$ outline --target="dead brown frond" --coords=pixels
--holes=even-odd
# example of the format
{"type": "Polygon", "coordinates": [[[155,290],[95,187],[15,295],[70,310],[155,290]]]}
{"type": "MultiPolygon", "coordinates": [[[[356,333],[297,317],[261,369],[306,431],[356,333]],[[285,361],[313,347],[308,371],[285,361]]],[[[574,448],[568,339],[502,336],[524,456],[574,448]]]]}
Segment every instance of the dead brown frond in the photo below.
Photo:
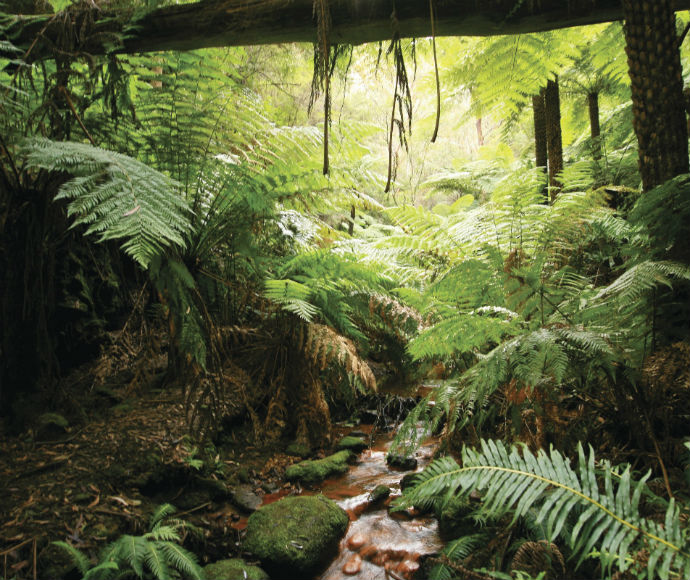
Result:
{"type": "Polygon", "coordinates": [[[349,377],[358,379],[366,389],[377,391],[376,380],[370,367],[359,355],[353,342],[340,334],[328,326],[316,324],[311,324],[307,329],[302,349],[305,356],[310,361],[317,371],[326,370],[337,364],[347,373],[349,377]]]}
{"type": "Polygon", "coordinates": [[[544,541],[527,541],[522,544],[515,554],[511,563],[511,571],[518,571],[527,572],[530,576],[536,576],[545,571],[544,579],[553,579],[564,578],[566,570],[564,557],[557,546],[552,543],[544,541]]]}
{"type": "Polygon", "coordinates": [[[412,323],[416,328],[420,328],[424,326],[424,322],[421,316],[417,310],[400,302],[392,297],[385,295],[376,293],[372,293],[369,298],[369,312],[372,317],[378,315],[386,326],[395,333],[396,337],[401,338],[408,323],[412,323]]]}

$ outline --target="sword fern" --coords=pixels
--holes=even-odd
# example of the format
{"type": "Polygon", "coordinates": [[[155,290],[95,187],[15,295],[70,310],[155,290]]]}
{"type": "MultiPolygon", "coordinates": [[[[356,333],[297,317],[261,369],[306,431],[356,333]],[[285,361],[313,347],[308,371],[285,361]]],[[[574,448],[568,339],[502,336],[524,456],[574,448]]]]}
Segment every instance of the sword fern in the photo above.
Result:
{"type": "Polygon", "coordinates": [[[629,466],[622,470],[614,468],[606,460],[598,464],[591,446],[587,453],[579,444],[577,465],[573,467],[568,459],[552,448],[548,453],[542,449],[535,455],[525,447],[507,446],[500,441],[482,440],[479,449],[463,447],[461,466],[449,457],[437,460],[418,476],[414,487],[405,490],[400,506],[428,503],[431,499],[448,498],[455,494],[467,495],[475,489],[484,493],[479,515],[496,518],[512,512],[514,521],[532,509],[538,509],[537,522],[544,525],[548,541],[560,536],[567,542],[577,560],[576,567],[596,550],[606,571],[615,567],[622,571],[632,568],[630,555],[644,549],[648,554],[645,570],[631,569],[642,578],[690,578],[690,536],[687,526],[682,524],[681,507],[673,499],[667,504],[663,524],[640,515],[641,496],[650,494],[646,486],[648,474],[634,481],[629,466]]]}

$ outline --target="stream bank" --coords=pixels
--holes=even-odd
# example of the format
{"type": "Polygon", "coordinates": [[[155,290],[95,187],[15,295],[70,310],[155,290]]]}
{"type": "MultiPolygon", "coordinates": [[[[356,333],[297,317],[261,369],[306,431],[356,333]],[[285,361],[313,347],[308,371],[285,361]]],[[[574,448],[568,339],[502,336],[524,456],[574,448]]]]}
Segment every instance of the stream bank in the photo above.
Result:
{"type": "MultiPolygon", "coordinates": [[[[71,561],[51,543],[57,540],[66,542],[94,558],[102,548],[123,534],[141,534],[148,531],[150,514],[162,503],[172,503],[177,509],[177,515],[202,529],[202,538],[186,537],[185,546],[199,557],[201,565],[242,555],[242,536],[247,517],[259,504],[307,492],[300,483],[285,481],[285,469],[302,458],[286,453],[287,444],[261,449],[237,438],[233,444],[201,449],[187,437],[183,397],[178,391],[152,390],[131,395],[124,389],[110,391],[99,409],[83,421],[39,433],[30,431],[0,438],[0,479],[3,483],[4,500],[0,506],[0,549],[2,578],[73,578],[71,561]]],[[[404,473],[389,470],[385,464],[385,448],[392,434],[385,430],[400,420],[402,411],[414,401],[410,395],[368,399],[362,412],[368,422],[379,419],[378,425],[336,427],[338,437],[354,429],[376,432],[372,447],[360,452],[358,464],[340,479],[325,481],[336,501],[356,504],[379,481],[395,489],[404,473]]],[[[314,450],[312,456],[324,456],[324,451],[314,450]]]]}

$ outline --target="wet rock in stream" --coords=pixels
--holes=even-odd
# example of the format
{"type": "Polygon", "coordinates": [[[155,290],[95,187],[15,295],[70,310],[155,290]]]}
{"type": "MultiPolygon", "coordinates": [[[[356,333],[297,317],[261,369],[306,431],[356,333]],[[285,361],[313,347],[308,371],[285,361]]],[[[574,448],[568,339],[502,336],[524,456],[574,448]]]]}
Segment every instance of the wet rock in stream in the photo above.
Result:
{"type": "Polygon", "coordinates": [[[418,462],[416,458],[411,456],[405,456],[400,454],[390,453],[386,456],[387,464],[392,468],[404,471],[409,471],[417,469],[418,462]]]}
{"type": "Polygon", "coordinates": [[[341,450],[346,449],[353,451],[354,453],[358,453],[362,451],[368,447],[367,442],[362,438],[354,436],[350,434],[339,441],[336,447],[337,450],[341,450]]]}
{"type": "Polygon", "coordinates": [[[372,491],[369,495],[369,499],[372,504],[377,504],[381,503],[390,496],[391,491],[389,487],[385,485],[377,485],[372,491]]]}
{"type": "Polygon", "coordinates": [[[258,509],[262,502],[262,498],[254,492],[254,489],[248,485],[240,485],[231,492],[232,501],[238,508],[247,513],[253,513],[258,509]]]}

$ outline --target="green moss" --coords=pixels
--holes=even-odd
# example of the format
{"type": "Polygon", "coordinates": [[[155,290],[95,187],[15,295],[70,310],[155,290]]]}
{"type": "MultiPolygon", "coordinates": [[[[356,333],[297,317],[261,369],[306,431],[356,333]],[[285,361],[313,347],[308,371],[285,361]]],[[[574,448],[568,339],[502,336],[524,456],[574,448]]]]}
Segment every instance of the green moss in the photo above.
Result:
{"type": "Polygon", "coordinates": [[[237,473],[238,480],[242,483],[249,483],[251,478],[250,477],[248,469],[244,467],[241,467],[237,473]]]}
{"type": "Polygon", "coordinates": [[[40,426],[45,426],[52,425],[58,427],[62,429],[67,429],[69,426],[69,422],[61,415],[57,413],[52,413],[48,412],[50,413],[45,413],[40,416],[37,421],[40,426]]]}
{"type": "Polygon", "coordinates": [[[268,572],[281,578],[312,576],[337,550],[339,542],[346,530],[349,522],[348,516],[336,503],[322,495],[312,496],[289,497],[263,507],[250,516],[243,548],[259,559],[268,572]]]}
{"type": "Polygon", "coordinates": [[[337,445],[337,449],[340,450],[344,449],[348,449],[356,453],[362,451],[368,447],[367,443],[361,438],[352,436],[345,436],[337,445]]]}
{"type": "Polygon", "coordinates": [[[389,497],[391,491],[389,487],[385,485],[378,485],[372,491],[369,496],[371,503],[377,503],[382,501],[389,497]]]}
{"type": "Polygon", "coordinates": [[[330,476],[345,473],[348,469],[348,462],[353,458],[353,453],[348,450],[342,450],[328,457],[318,460],[307,460],[291,466],[286,469],[286,478],[291,481],[301,481],[308,484],[318,482],[323,480],[330,476]]]}
{"type": "Polygon", "coordinates": [[[219,561],[208,565],[204,567],[204,577],[208,580],[269,580],[269,576],[264,570],[257,566],[250,565],[240,558],[233,558],[219,561]]]}

